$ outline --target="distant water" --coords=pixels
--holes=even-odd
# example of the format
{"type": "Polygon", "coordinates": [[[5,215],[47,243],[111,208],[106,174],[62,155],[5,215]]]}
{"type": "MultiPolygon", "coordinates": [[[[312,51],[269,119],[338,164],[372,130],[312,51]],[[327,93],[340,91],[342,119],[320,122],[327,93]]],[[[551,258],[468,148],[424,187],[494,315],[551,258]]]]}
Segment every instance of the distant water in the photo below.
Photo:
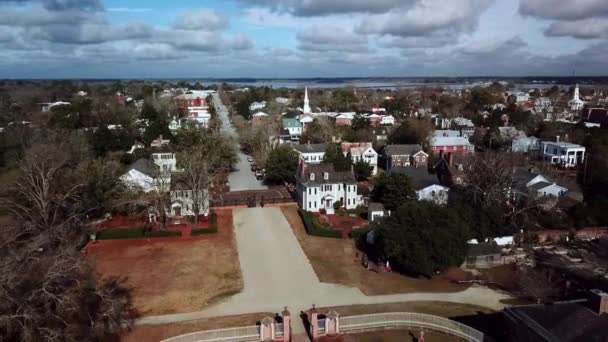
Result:
{"type": "MultiPolygon", "coordinates": [[[[237,87],[263,87],[297,89],[307,87],[311,88],[324,89],[348,87],[376,89],[385,89],[390,90],[420,88],[442,88],[452,90],[456,90],[472,88],[478,86],[486,86],[492,83],[482,82],[446,82],[424,81],[416,81],[401,79],[382,80],[368,79],[282,79],[278,80],[264,79],[252,79],[250,80],[217,80],[217,82],[225,82],[230,85],[237,87]]],[[[571,85],[551,83],[521,82],[514,83],[516,88],[525,89],[537,88],[542,89],[551,87],[555,85],[562,87],[568,87],[571,85]]]]}

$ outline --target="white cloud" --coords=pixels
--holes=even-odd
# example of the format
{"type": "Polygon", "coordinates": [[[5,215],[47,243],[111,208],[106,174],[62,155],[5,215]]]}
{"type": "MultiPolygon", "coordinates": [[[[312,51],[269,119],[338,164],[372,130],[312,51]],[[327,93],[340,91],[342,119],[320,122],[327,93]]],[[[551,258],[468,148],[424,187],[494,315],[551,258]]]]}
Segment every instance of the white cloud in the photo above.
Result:
{"type": "Polygon", "coordinates": [[[150,12],[153,10],[150,8],[141,8],[121,7],[113,7],[107,9],[108,12],[127,13],[141,13],[150,12]]]}
{"type": "Polygon", "coordinates": [[[175,20],[174,26],[176,29],[187,30],[218,31],[227,28],[227,21],[225,17],[215,11],[208,9],[199,9],[182,15],[175,20]]]}
{"type": "Polygon", "coordinates": [[[577,20],[595,17],[608,17],[608,1],[604,0],[520,0],[519,12],[523,15],[548,19],[569,20],[577,20]]]}

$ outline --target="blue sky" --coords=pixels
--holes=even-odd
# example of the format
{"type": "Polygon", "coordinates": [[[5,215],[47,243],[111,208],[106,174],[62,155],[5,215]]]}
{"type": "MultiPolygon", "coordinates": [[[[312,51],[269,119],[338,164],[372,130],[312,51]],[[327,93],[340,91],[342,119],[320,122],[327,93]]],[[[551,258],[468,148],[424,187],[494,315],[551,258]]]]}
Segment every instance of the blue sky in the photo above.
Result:
{"type": "Polygon", "coordinates": [[[0,0],[0,78],[104,78],[177,77],[200,78],[215,77],[330,77],[397,76],[487,76],[566,75],[608,75],[608,0],[261,0],[181,0],[177,1],[59,0],[0,0]]]}

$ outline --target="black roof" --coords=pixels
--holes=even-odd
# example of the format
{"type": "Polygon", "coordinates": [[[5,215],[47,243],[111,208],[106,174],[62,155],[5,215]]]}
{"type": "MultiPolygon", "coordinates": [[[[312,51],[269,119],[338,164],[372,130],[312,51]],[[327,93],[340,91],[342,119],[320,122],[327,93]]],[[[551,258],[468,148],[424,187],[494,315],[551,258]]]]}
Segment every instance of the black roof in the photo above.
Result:
{"type": "Polygon", "coordinates": [[[422,147],[418,144],[407,144],[403,145],[389,145],[385,146],[384,151],[386,155],[406,155],[410,156],[422,151],[422,147]]]}
{"type": "Polygon", "coordinates": [[[327,148],[327,144],[296,144],[298,145],[293,145],[293,148],[299,152],[304,153],[318,153],[325,152],[327,148]]]}
{"type": "Polygon", "coordinates": [[[393,173],[402,174],[406,175],[410,177],[414,186],[416,190],[420,190],[432,185],[436,184],[441,185],[437,175],[429,173],[427,167],[418,167],[420,168],[412,167],[394,167],[390,169],[389,173],[393,173]]]}
{"type": "Polygon", "coordinates": [[[298,110],[290,110],[282,115],[283,118],[297,118],[300,114],[301,116],[302,112],[298,110]]]}
{"type": "Polygon", "coordinates": [[[384,211],[384,206],[382,203],[376,202],[370,202],[368,206],[368,210],[371,211],[384,211]]]}
{"type": "Polygon", "coordinates": [[[583,114],[584,121],[592,123],[599,124],[603,127],[608,126],[608,109],[604,108],[587,108],[583,114]]]}
{"type": "Polygon", "coordinates": [[[314,186],[324,184],[335,184],[339,183],[344,184],[357,184],[354,174],[352,170],[346,171],[335,171],[333,164],[327,163],[322,163],[320,164],[303,164],[304,172],[300,169],[298,173],[301,183],[307,186],[314,186]],[[314,173],[314,180],[310,179],[310,175],[314,173]],[[328,175],[328,179],[323,178],[326,172],[328,175]]]}
{"type": "Polygon", "coordinates": [[[133,163],[128,167],[127,172],[134,169],[148,176],[153,177],[157,176],[159,172],[160,168],[153,162],[148,159],[142,158],[133,163]]]}
{"type": "Polygon", "coordinates": [[[608,334],[608,314],[603,314],[599,315],[584,305],[585,301],[573,301],[569,302],[561,302],[549,304],[534,305],[513,307],[505,309],[505,313],[509,316],[515,317],[526,324],[531,329],[548,341],[562,341],[566,342],[575,341],[605,341],[608,334]]]}
{"type": "Polygon", "coordinates": [[[497,244],[492,242],[488,243],[487,241],[482,243],[474,244],[469,244],[469,248],[467,256],[471,256],[478,257],[476,256],[495,255],[501,253],[501,248],[497,244]]]}
{"type": "Polygon", "coordinates": [[[171,175],[171,180],[170,189],[171,191],[180,190],[192,190],[191,188],[187,186],[184,180],[185,172],[181,172],[177,171],[179,172],[172,172],[171,175]]]}

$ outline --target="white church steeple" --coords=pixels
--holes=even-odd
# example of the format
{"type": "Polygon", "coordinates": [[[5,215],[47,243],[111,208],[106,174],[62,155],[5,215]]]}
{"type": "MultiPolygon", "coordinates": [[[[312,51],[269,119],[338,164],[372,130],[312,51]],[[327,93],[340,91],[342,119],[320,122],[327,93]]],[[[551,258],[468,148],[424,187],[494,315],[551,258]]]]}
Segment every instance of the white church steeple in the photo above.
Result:
{"type": "Polygon", "coordinates": [[[305,93],[303,110],[304,114],[307,114],[312,112],[310,106],[310,104],[308,95],[307,86],[305,89],[305,93]]]}
{"type": "Polygon", "coordinates": [[[584,103],[580,98],[580,93],[578,84],[577,83],[574,91],[573,98],[569,103],[571,110],[576,111],[580,110],[584,107],[584,103]]]}

